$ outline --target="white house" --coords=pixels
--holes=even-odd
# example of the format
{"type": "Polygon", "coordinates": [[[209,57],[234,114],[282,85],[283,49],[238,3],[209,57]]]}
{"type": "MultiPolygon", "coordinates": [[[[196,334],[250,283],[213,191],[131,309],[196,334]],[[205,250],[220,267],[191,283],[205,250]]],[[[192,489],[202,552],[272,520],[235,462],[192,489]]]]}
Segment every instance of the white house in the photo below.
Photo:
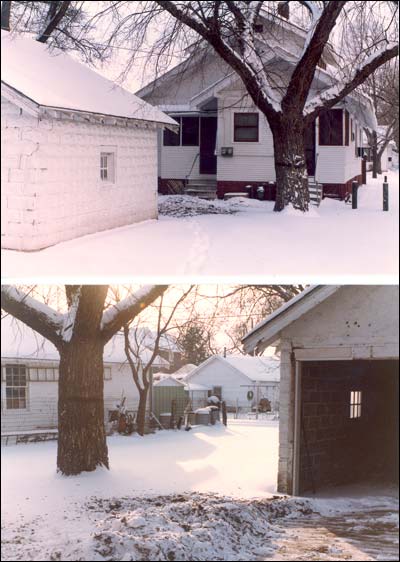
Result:
{"type": "Polygon", "coordinates": [[[2,61],[1,106],[1,225],[2,247],[17,250],[36,250],[79,236],[157,217],[157,131],[165,126],[172,126],[175,122],[162,112],[62,52],[51,51],[43,44],[28,38],[16,37],[5,31],[1,31],[2,61]]]}
{"type": "MultiPolygon", "coordinates": [[[[244,192],[246,185],[263,186],[265,199],[275,199],[275,178],[273,140],[267,121],[253,103],[236,74],[208,46],[190,53],[186,60],[139,91],[137,95],[168,113],[180,124],[179,133],[166,130],[159,138],[159,161],[158,165],[159,189],[163,194],[173,191],[179,186],[188,193],[214,192],[221,198],[228,192],[244,192]]],[[[362,181],[362,160],[360,151],[363,126],[374,130],[377,124],[371,101],[355,93],[346,97],[343,102],[317,119],[306,133],[306,157],[310,183],[316,181],[322,184],[324,194],[343,198],[351,189],[352,180],[362,181]]],[[[265,64],[274,67],[276,81],[286,82],[303,49],[307,32],[290,22],[263,9],[256,24],[259,44],[265,64]]],[[[314,78],[310,98],[337,83],[334,76],[338,65],[331,49],[327,47],[314,78]]]]}
{"type": "Polygon", "coordinates": [[[200,399],[200,393],[206,395],[214,395],[225,401],[228,407],[251,408],[262,398],[267,398],[270,402],[273,410],[279,410],[279,358],[275,356],[265,356],[255,357],[240,355],[229,355],[225,356],[213,355],[188,374],[183,380],[189,392],[193,393],[194,398],[200,399]]]}
{"type": "MultiPolygon", "coordinates": [[[[59,355],[55,347],[48,341],[17,321],[6,317],[1,323],[1,433],[25,432],[57,428],[58,373],[59,355]]],[[[110,412],[116,409],[116,404],[125,396],[127,410],[136,411],[138,403],[138,393],[124,352],[124,337],[117,335],[105,346],[104,359],[104,387],[105,421],[108,421],[110,412]]],[[[169,362],[158,355],[154,361],[152,369],[156,371],[169,369],[169,362]]],[[[145,363],[151,354],[151,349],[144,348],[141,352],[141,358],[145,363]]]]}
{"type": "Polygon", "coordinates": [[[308,491],[318,492],[327,486],[355,483],[363,483],[383,485],[387,482],[398,484],[399,462],[399,303],[398,286],[364,286],[315,286],[309,288],[273,313],[251,331],[243,340],[245,350],[261,352],[270,345],[279,343],[281,352],[280,429],[278,491],[285,493],[299,494],[308,491]]]}

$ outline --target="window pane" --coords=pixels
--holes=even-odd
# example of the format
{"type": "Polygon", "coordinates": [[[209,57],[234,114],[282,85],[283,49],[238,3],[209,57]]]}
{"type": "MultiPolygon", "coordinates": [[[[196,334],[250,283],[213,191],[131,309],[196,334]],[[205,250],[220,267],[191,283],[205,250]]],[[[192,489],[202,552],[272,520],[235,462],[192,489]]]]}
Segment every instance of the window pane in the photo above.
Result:
{"type": "Polygon", "coordinates": [[[258,139],[258,130],[255,128],[236,128],[235,133],[235,141],[257,141],[258,139]]]}
{"type": "Polygon", "coordinates": [[[179,146],[180,144],[180,133],[179,131],[176,133],[168,129],[164,129],[164,146],[179,146]]]}
{"type": "Polygon", "coordinates": [[[37,368],[30,368],[29,371],[29,377],[31,381],[37,381],[38,379],[38,372],[37,368]]]}
{"type": "Polygon", "coordinates": [[[254,113],[236,113],[235,116],[235,125],[238,126],[253,127],[257,127],[258,123],[258,114],[254,113]]]}
{"type": "Polygon", "coordinates": [[[333,146],[343,146],[343,116],[342,109],[333,109],[321,114],[319,118],[319,141],[320,145],[333,146]]]}
{"type": "Polygon", "coordinates": [[[196,115],[196,117],[182,117],[182,146],[199,146],[199,119],[196,115]]]}

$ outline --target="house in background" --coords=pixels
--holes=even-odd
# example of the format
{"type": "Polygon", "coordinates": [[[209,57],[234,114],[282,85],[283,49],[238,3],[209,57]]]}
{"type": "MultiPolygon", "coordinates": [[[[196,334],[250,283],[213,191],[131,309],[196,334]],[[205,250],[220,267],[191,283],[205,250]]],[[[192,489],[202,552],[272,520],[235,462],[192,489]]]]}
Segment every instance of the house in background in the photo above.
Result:
{"type": "MultiPolygon", "coordinates": [[[[36,431],[57,428],[58,374],[59,356],[57,349],[48,341],[14,319],[7,317],[1,320],[1,434],[10,433],[36,431]]],[[[126,398],[126,406],[128,410],[136,411],[138,405],[139,397],[124,351],[124,338],[118,334],[107,343],[104,353],[104,393],[105,421],[109,422],[109,413],[114,410],[122,397],[126,398]]],[[[153,371],[167,371],[171,368],[167,360],[157,355],[152,367],[153,371]]],[[[142,361],[146,363],[152,354],[151,348],[141,348],[140,355],[142,361]]]]}
{"type": "MultiPolygon", "coordinates": [[[[140,90],[137,95],[168,113],[181,126],[178,133],[168,130],[159,135],[159,161],[158,165],[159,189],[163,194],[180,190],[190,194],[212,197],[216,194],[221,198],[228,192],[244,192],[247,185],[264,186],[264,198],[273,200],[275,196],[275,178],[273,140],[267,121],[248,96],[240,79],[210,48],[205,46],[190,54],[188,59],[140,90]]],[[[320,116],[306,131],[306,158],[310,184],[317,182],[323,185],[323,194],[343,198],[351,189],[352,180],[362,183],[362,159],[359,149],[362,145],[362,128],[376,128],[376,119],[370,100],[357,94],[351,94],[339,105],[320,116]]],[[[275,68],[275,78],[285,84],[303,49],[307,32],[283,18],[262,10],[256,25],[260,49],[266,64],[275,68]]],[[[315,76],[310,98],[337,83],[334,75],[338,65],[331,49],[327,46],[315,76]]]]}
{"type": "Polygon", "coordinates": [[[251,409],[263,398],[267,398],[270,402],[273,411],[277,411],[279,407],[279,397],[280,359],[275,356],[265,356],[253,357],[241,355],[229,355],[225,356],[213,355],[194,369],[185,377],[183,381],[196,402],[196,406],[204,396],[216,396],[225,402],[229,408],[251,409]],[[250,399],[248,392],[252,392],[250,399]]]}
{"type": "Polygon", "coordinates": [[[398,485],[399,461],[399,303],[398,286],[317,286],[309,288],[278,309],[252,330],[243,340],[245,351],[250,352],[262,352],[270,345],[279,343],[281,354],[280,418],[278,491],[296,495],[310,491],[319,492],[328,486],[364,483],[381,486],[387,482],[398,485]]]}
{"type": "Polygon", "coordinates": [[[46,45],[27,38],[15,37],[3,30],[1,34],[2,58],[1,110],[1,169],[2,247],[17,250],[37,250],[76,237],[144,220],[157,218],[157,131],[166,126],[177,125],[173,119],[62,52],[49,51],[46,45]]]}

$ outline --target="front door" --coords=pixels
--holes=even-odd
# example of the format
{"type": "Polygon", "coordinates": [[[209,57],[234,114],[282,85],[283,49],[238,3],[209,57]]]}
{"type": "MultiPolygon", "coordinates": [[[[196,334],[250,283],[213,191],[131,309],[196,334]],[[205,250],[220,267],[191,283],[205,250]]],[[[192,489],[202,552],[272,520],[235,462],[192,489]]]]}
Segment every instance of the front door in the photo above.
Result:
{"type": "Polygon", "coordinates": [[[305,131],[305,153],[307,169],[308,176],[315,176],[316,160],[315,152],[316,146],[315,121],[308,125],[305,131]]]}
{"type": "Polygon", "coordinates": [[[200,174],[216,174],[217,168],[217,158],[215,154],[217,127],[217,117],[212,116],[202,117],[200,119],[200,153],[199,168],[200,174]]]}

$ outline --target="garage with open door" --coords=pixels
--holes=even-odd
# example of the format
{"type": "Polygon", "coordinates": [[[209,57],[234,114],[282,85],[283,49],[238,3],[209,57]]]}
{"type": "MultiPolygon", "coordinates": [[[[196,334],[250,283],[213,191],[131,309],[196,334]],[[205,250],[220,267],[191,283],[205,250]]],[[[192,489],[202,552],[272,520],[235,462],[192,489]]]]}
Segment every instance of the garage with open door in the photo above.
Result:
{"type": "Polygon", "coordinates": [[[399,407],[398,396],[399,366],[398,361],[388,360],[355,360],[351,361],[337,361],[303,362],[301,368],[301,396],[299,465],[298,490],[300,494],[308,492],[316,493],[327,486],[357,483],[368,483],[372,485],[392,483],[398,483],[399,457],[399,430],[398,421],[399,407]]]}
{"type": "Polygon", "coordinates": [[[278,492],[298,495],[323,492],[327,487],[357,484],[384,485],[388,483],[398,485],[399,453],[398,447],[399,433],[398,421],[399,407],[399,286],[337,285],[311,286],[283,305],[247,334],[243,341],[245,352],[260,354],[269,346],[277,346],[280,353],[280,408],[278,492]]]}

